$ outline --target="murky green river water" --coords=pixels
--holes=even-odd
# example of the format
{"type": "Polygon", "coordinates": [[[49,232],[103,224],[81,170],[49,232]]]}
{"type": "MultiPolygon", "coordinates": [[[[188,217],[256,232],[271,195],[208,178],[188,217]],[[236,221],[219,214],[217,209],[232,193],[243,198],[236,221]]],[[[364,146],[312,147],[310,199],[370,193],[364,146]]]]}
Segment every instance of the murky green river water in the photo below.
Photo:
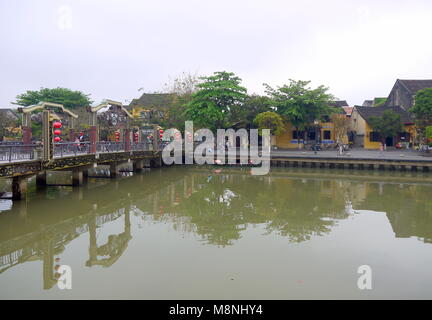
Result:
{"type": "MultiPolygon", "coordinates": [[[[248,169],[222,169],[220,173],[205,167],[175,167],[149,171],[112,181],[108,179],[91,179],[83,188],[53,187],[36,191],[34,185],[26,202],[0,201],[0,298],[72,299],[81,298],[175,299],[267,299],[322,298],[362,299],[371,298],[432,298],[432,175],[304,169],[272,169],[271,174],[263,177],[251,176],[248,169]],[[56,270],[57,265],[69,265],[72,271],[72,290],[60,290],[57,285],[56,270]],[[360,290],[356,284],[361,275],[356,272],[360,265],[369,265],[372,271],[372,290],[360,290]]],[[[50,177],[52,183],[63,177],[50,177]]]]}

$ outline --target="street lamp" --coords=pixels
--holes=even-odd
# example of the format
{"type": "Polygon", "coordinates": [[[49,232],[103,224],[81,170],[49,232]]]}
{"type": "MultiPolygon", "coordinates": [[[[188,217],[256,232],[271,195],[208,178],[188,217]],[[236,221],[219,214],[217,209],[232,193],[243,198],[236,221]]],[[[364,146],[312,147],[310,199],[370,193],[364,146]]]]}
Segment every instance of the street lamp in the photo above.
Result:
{"type": "Polygon", "coordinates": [[[315,129],[316,137],[315,136],[316,143],[319,143],[320,141],[320,132],[319,127],[320,121],[318,120],[314,120],[315,129]]]}

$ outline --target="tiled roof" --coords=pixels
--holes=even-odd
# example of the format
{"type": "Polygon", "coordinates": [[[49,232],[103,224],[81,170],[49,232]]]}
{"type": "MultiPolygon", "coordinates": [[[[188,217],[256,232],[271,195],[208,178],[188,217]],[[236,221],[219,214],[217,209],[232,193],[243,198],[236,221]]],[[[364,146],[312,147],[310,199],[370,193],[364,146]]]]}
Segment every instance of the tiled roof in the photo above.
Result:
{"type": "Polygon", "coordinates": [[[5,109],[7,108],[1,109],[0,107],[0,116],[3,117],[7,117],[17,119],[19,119],[19,117],[16,112],[16,110],[10,109],[5,109]]]}
{"type": "Polygon", "coordinates": [[[346,100],[340,100],[338,101],[333,101],[331,104],[331,106],[337,107],[341,107],[348,106],[348,104],[346,100]]]}
{"type": "Polygon", "coordinates": [[[401,121],[403,123],[413,123],[414,121],[413,117],[406,111],[399,106],[391,106],[371,107],[359,106],[355,106],[355,108],[360,115],[368,122],[371,117],[380,117],[385,111],[390,110],[400,115],[401,121]]]}
{"type": "Polygon", "coordinates": [[[130,109],[136,106],[149,107],[149,108],[154,107],[168,107],[172,104],[173,94],[168,94],[162,93],[152,94],[144,93],[141,97],[137,99],[133,99],[129,106],[128,105],[127,109],[130,109]]]}
{"type": "Polygon", "coordinates": [[[419,90],[427,88],[432,88],[432,79],[430,80],[404,80],[398,79],[399,82],[412,94],[416,94],[419,90]]]}
{"type": "Polygon", "coordinates": [[[362,106],[367,107],[371,107],[373,106],[373,102],[375,101],[372,100],[365,100],[362,105],[362,106]]]}

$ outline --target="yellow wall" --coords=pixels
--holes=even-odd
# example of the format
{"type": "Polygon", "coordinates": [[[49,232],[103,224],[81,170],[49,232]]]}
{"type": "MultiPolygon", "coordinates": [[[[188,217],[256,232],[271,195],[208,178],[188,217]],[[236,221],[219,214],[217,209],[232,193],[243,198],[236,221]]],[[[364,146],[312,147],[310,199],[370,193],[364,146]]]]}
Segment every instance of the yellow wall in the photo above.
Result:
{"type": "MultiPolygon", "coordinates": [[[[364,135],[364,149],[380,149],[381,145],[381,142],[370,142],[370,134],[373,130],[369,125],[357,111],[355,107],[351,117],[351,125],[352,129],[356,132],[357,136],[364,135]]],[[[404,125],[404,131],[410,133],[411,139],[410,137],[411,142],[414,141],[416,133],[415,125],[404,125]]]]}
{"type": "Polygon", "coordinates": [[[132,110],[132,116],[137,119],[140,118],[140,115],[142,111],[151,111],[143,107],[134,107],[132,110]]]}
{"type": "MultiPolygon", "coordinates": [[[[366,126],[366,131],[364,147],[366,149],[380,149],[381,145],[381,142],[370,142],[370,133],[373,131],[371,127],[366,123],[365,128],[366,126]]],[[[415,137],[415,125],[405,125],[404,128],[404,132],[410,133],[410,141],[406,141],[408,142],[412,142],[415,137]]],[[[393,142],[396,143],[396,142],[397,141],[393,142]]]]}
{"type": "Polygon", "coordinates": [[[276,141],[275,143],[278,148],[298,148],[298,146],[297,141],[293,142],[292,132],[294,129],[291,123],[288,123],[285,128],[285,130],[283,134],[276,136],[276,141]]]}
{"type": "Polygon", "coordinates": [[[367,149],[380,149],[381,145],[381,142],[371,142],[370,139],[370,133],[373,131],[371,127],[365,121],[365,131],[364,148],[367,149]]]}
{"type": "MultiPolygon", "coordinates": [[[[293,132],[295,129],[290,122],[286,125],[286,129],[284,133],[278,136],[273,140],[275,145],[279,148],[294,149],[298,148],[298,140],[293,138],[293,132]]],[[[332,123],[320,123],[321,128],[321,132],[320,137],[322,144],[330,143],[329,144],[335,143],[334,127],[332,123]],[[330,140],[324,140],[324,131],[328,130],[331,132],[330,135],[330,140]]],[[[303,147],[303,140],[300,140],[301,148],[303,147]]]]}

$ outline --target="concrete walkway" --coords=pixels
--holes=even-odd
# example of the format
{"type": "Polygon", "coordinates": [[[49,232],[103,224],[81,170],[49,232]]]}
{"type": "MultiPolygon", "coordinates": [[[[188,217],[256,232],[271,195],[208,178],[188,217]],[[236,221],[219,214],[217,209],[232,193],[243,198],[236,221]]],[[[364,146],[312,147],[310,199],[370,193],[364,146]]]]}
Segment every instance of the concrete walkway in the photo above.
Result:
{"type": "Polygon", "coordinates": [[[383,151],[375,150],[354,149],[346,152],[343,156],[339,156],[338,151],[334,150],[324,151],[318,151],[315,155],[314,151],[292,150],[272,150],[271,154],[272,158],[280,156],[283,157],[300,157],[323,158],[327,158],[368,159],[403,160],[404,159],[409,160],[413,160],[432,161],[432,152],[430,157],[426,156],[424,152],[420,152],[412,150],[395,150],[395,149],[383,151]]]}
{"type": "MultiPolygon", "coordinates": [[[[432,153],[428,154],[431,156],[425,156],[425,153],[412,150],[394,150],[394,149],[385,151],[357,149],[352,149],[340,157],[337,150],[332,150],[318,151],[315,155],[314,151],[294,150],[271,150],[271,158],[284,157],[299,157],[318,158],[361,159],[371,159],[394,160],[411,160],[432,161],[432,153]]],[[[2,161],[0,158],[0,164],[17,163],[27,161],[34,161],[28,159],[8,161],[2,161]]],[[[55,156],[56,159],[61,157],[55,156]]],[[[67,157],[67,154],[63,155],[67,157]]]]}

